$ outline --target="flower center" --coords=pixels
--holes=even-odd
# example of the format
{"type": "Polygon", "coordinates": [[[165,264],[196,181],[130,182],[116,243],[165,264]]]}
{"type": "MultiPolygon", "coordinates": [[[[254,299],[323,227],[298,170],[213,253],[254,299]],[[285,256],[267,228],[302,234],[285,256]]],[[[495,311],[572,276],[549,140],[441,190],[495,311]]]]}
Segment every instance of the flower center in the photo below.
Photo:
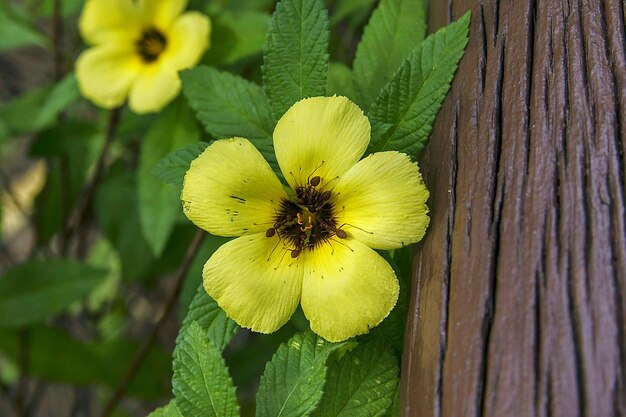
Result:
{"type": "Polygon", "coordinates": [[[143,31],[141,39],[136,42],[136,47],[138,52],[144,61],[144,62],[149,63],[155,61],[165,48],[167,44],[167,40],[161,32],[154,28],[150,28],[143,31]]]}
{"type": "Polygon", "coordinates": [[[347,238],[346,232],[337,226],[334,205],[331,200],[332,192],[317,188],[322,180],[318,175],[309,179],[306,185],[296,187],[296,194],[295,201],[282,200],[275,218],[274,226],[267,230],[266,237],[270,238],[277,234],[287,249],[291,252],[291,258],[297,258],[305,249],[312,250],[322,243],[330,241],[335,236],[341,239],[347,238]]]}

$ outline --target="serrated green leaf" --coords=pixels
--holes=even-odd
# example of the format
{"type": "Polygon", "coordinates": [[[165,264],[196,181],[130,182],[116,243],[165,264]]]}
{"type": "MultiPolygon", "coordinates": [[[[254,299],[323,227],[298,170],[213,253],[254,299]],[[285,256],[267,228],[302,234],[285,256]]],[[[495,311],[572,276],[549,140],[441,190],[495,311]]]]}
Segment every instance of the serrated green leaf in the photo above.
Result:
{"type": "Polygon", "coordinates": [[[431,35],[413,51],[381,93],[369,112],[369,118],[372,125],[372,139],[368,151],[394,150],[406,153],[415,158],[427,142],[437,114],[450,88],[451,83],[468,40],[469,21],[471,13],[467,12],[463,17],[431,35]]]}
{"type": "Polygon", "coordinates": [[[158,257],[162,252],[173,229],[176,220],[180,215],[179,191],[154,177],[152,172],[158,162],[172,151],[192,143],[197,143],[200,137],[197,124],[184,100],[180,99],[170,105],[159,120],[151,128],[142,144],[139,162],[138,179],[138,204],[140,220],[144,235],[154,255],[158,257]]]}
{"type": "Polygon", "coordinates": [[[157,163],[151,173],[157,178],[166,183],[174,186],[178,191],[182,190],[183,180],[185,173],[189,169],[191,162],[195,159],[205,150],[208,145],[206,142],[196,142],[188,145],[181,149],[176,150],[168,154],[157,163]]]}
{"type": "Polygon", "coordinates": [[[267,365],[261,380],[257,397],[256,417],[304,417],[310,415],[314,410],[321,398],[327,370],[326,361],[330,355],[346,343],[331,343],[310,332],[296,334],[285,344],[281,345],[272,359],[267,365]]]}
{"type": "Polygon", "coordinates": [[[195,110],[198,118],[204,126],[207,132],[217,139],[236,137],[243,137],[250,140],[270,163],[275,170],[279,167],[276,162],[273,148],[272,133],[276,122],[271,113],[268,100],[263,91],[259,86],[237,76],[208,67],[198,67],[181,73],[183,89],[191,107],[195,110]]]}
{"type": "Polygon", "coordinates": [[[71,304],[83,298],[101,282],[106,275],[106,271],[101,270],[79,262],[66,260],[51,260],[47,261],[33,261],[19,265],[7,271],[0,279],[0,327],[20,327],[40,322],[52,315],[58,313],[71,304]]]}
{"type": "Polygon", "coordinates": [[[392,404],[399,378],[399,370],[396,356],[391,348],[382,342],[361,344],[355,349],[345,354],[338,362],[330,366],[325,387],[325,394],[318,408],[314,414],[315,417],[380,417],[392,404]]]}
{"type": "Polygon", "coordinates": [[[204,58],[203,62],[213,65],[225,66],[233,64],[245,58],[253,56],[260,56],[265,42],[270,19],[270,15],[263,12],[239,10],[226,10],[212,18],[211,46],[204,58]]]}
{"type": "Polygon", "coordinates": [[[208,417],[233,417],[239,415],[239,409],[235,395],[235,389],[223,359],[220,352],[211,341],[206,338],[206,331],[196,322],[191,322],[178,340],[174,353],[173,369],[174,373],[172,384],[178,409],[184,417],[195,417],[199,416],[208,417]]]}
{"type": "Polygon", "coordinates": [[[181,326],[180,335],[184,334],[192,323],[198,323],[205,332],[208,338],[219,351],[222,351],[230,341],[237,330],[238,326],[234,321],[227,317],[223,310],[219,306],[216,301],[211,298],[201,284],[198,288],[196,294],[191,303],[187,314],[181,326]]]}
{"type": "Polygon", "coordinates": [[[354,70],[354,80],[357,103],[366,111],[377,97],[383,88],[392,78],[397,69],[415,47],[423,40],[426,33],[426,9],[425,0],[381,0],[364,31],[362,39],[358,46],[353,66],[354,70]]]}
{"type": "Polygon", "coordinates": [[[152,412],[146,417],[182,417],[182,415],[179,411],[176,405],[174,400],[171,400],[166,406],[158,408],[152,412]]]}
{"type": "Polygon", "coordinates": [[[296,102],[307,97],[324,96],[326,92],[328,65],[328,56],[329,24],[327,12],[323,0],[282,0],[277,5],[270,24],[264,54],[263,73],[264,87],[271,104],[274,116],[277,120],[296,102]]]}
{"type": "Polygon", "coordinates": [[[389,407],[384,415],[384,417],[397,417],[401,414],[399,414],[400,402],[400,385],[398,385],[395,392],[391,406],[389,407]]]}

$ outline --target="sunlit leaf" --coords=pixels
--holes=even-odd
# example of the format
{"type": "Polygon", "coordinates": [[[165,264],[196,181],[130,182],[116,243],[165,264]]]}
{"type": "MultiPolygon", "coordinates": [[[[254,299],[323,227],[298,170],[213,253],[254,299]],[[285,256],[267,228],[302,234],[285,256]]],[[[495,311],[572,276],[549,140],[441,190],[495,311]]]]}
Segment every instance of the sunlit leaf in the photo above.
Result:
{"type": "Polygon", "coordinates": [[[173,366],[174,372],[172,383],[178,409],[184,417],[234,417],[239,415],[239,408],[235,395],[235,390],[220,351],[206,336],[206,331],[196,322],[192,322],[178,338],[174,356],[173,366]]]}
{"type": "Polygon", "coordinates": [[[188,145],[182,148],[169,153],[156,164],[152,172],[155,177],[166,183],[174,186],[179,192],[182,190],[183,180],[185,174],[189,168],[192,161],[198,157],[207,147],[209,143],[203,142],[197,142],[188,145]]]}
{"type": "Polygon", "coordinates": [[[264,87],[271,104],[274,116],[277,120],[296,102],[305,97],[325,96],[327,83],[329,24],[326,8],[323,0],[282,0],[277,5],[270,24],[264,54],[263,75],[264,87]]]}
{"type": "Polygon", "coordinates": [[[392,349],[381,342],[376,343],[366,343],[345,354],[337,363],[333,363],[328,372],[327,380],[324,390],[325,394],[317,410],[313,415],[317,417],[381,417],[392,404],[398,384],[399,374],[397,359],[392,349]]]}
{"type": "Polygon", "coordinates": [[[310,415],[315,409],[322,396],[327,370],[326,362],[329,356],[338,349],[346,345],[346,343],[331,343],[310,332],[296,334],[286,343],[280,346],[273,358],[267,365],[261,381],[257,395],[256,417],[304,417],[310,415]]]}
{"type": "Polygon", "coordinates": [[[207,132],[217,139],[236,137],[243,137],[251,141],[276,170],[277,166],[273,149],[272,134],[276,122],[271,113],[268,100],[261,88],[255,84],[234,75],[207,67],[198,67],[181,73],[183,90],[188,99],[190,105],[196,112],[198,118],[204,126],[207,132]]]}
{"type": "Polygon", "coordinates": [[[463,17],[431,35],[412,52],[376,100],[369,113],[369,117],[372,124],[372,138],[369,151],[395,150],[406,153],[415,158],[427,142],[437,114],[450,88],[451,83],[468,40],[468,28],[471,13],[467,12],[463,17]]]}
{"type": "Polygon", "coordinates": [[[200,285],[190,305],[186,316],[182,324],[180,332],[181,335],[185,334],[190,325],[193,323],[199,324],[215,347],[221,351],[227,345],[238,328],[237,324],[231,319],[227,317],[225,313],[219,306],[216,301],[209,296],[203,286],[200,285]]]}
{"type": "Polygon", "coordinates": [[[425,0],[381,0],[378,6],[372,15],[363,33],[362,39],[358,46],[354,62],[354,78],[357,102],[363,109],[367,109],[374,101],[384,86],[389,82],[400,65],[408,55],[424,38],[426,31],[426,7],[425,0]]]}

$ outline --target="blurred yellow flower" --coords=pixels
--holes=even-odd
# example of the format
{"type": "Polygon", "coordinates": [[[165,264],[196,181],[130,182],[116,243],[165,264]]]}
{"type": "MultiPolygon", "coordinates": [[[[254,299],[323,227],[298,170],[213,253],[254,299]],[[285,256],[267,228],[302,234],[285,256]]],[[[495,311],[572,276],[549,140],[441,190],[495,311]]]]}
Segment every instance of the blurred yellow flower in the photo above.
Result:
{"type": "Polygon", "coordinates": [[[291,107],[278,122],[273,137],[277,161],[291,189],[287,191],[257,149],[247,139],[235,138],[213,142],[192,164],[185,177],[181,198],[185,215],[199,227],[215,235],[240,237],[221,246],[206,263],[203,270],[204,287],[230,317],[243,326],[259,332],[270,333],[285,325],[300,302],[313,331],[330,341],[340,341],[368,331],[388,315],[397,301],[399,286],[393,269],[374,249],[394,249],[417,242],[422,238],[429,221],[426,201],[429,195],[416,164],[400,152],[379,152],[360,160],[370,141],[370,123],[361,110],[346,97],[316,97],[302,100],[291,107]]]}
{"type": "Polygon", "coordinates": [[[109,108],[120,106],[128,99],[130,108],[136,113],[155,112],[161,109],[177,96],[181,88],[178,71],[195,66],[209,45],[210,23],[209,17],[197,12],[183,12],[188,0],[87,0],[79,21],[79,30],[85,41],[93,46],[81,54],[76,63],[76,74],[81,92],[87,98],[102,107],[109,108]]]}

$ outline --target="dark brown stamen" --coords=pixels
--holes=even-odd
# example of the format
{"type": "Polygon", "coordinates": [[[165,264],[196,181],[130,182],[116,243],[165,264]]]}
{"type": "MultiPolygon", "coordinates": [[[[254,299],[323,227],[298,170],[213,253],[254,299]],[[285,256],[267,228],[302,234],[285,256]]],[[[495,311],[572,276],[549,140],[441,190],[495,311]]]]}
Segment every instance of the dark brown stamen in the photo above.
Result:
{"type": "Polygon", "coordinates": [[[266,231],[265,236],[269,238],[274,236],[276,232],[276,230],[274,228],[270,228],[266,231]]]}
{"type": "Polygon", "coordinates": [[[320,176],[314,176],[309,180],[309,184],[313,187],[317,187],[320,184],[321,180],[320,176]]]}
{"type": "Polygon", "coordinates": [[[150,28],[143,31],[141,39],[136,42],[137,51],[144,61],[144,62],[149,63],[155,61],[163,51],[167,44],[167,40],[161,32],[154,28],[150,28]]]}
{"type": "Polygon", "coordinates": [[[347,238],[347,234],[344,230],[340,229],[337,229],[335,233],[337,237],[343,239],[347,238]]]}

